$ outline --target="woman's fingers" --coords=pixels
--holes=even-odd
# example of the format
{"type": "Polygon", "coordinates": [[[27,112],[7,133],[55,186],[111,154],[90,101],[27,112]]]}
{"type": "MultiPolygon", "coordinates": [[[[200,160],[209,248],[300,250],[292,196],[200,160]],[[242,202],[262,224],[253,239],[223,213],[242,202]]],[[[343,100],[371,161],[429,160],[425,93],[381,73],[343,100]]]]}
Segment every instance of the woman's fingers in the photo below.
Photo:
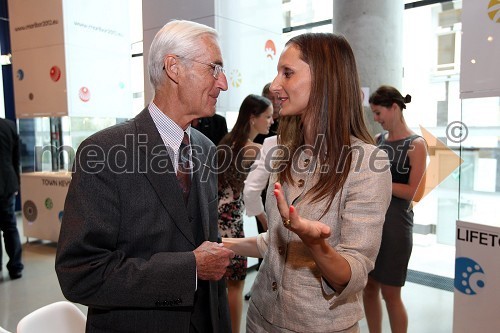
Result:
{"type": "Polygon", "coordinates": [[[320,238],[326,238],[330,237],[331,233],[331,228],[328,226],[322,223],[320,223],[318,227],[319,227],[320,231],[320,238]]]}
{"type": "Polygon", "coordinates": [[[331,232],[331,228],[327,225],[319,221],[313,221],[305,219],[300,217],[295,207],[292,205],[289,209],[289,215],[291,228],[290,229],[296,233],[303,241],[308,242],[314,242],[318,240],[330,237],[331,232]]]}
{"type": "Polygon", "coordinates": [[[278,209],[284,221],[285,222],[288,217],[288,205],[285,199],[282,189],[281,184],[277,183],[275,183],[274,188],[274,194],[276,198],[277,202],[278,209]]]}
{"type": "Polygon", "coordinates": [[[301,229],[301,219],[296,209],[293,205],[290,205],[289,208],[288,213],[290,224],[289,229],[294,228],[294,232],[295,230],[296,229],[301,229]]]}
{"type": "Polygon", "coordinates": [[[331,233],[330,227],[318,221],[311,221],[300,217],[296,208],[292,205],[289,206],[285,199],[281,184],[275,182],[274,187],[274,194],[276,198],[279,211],[282,218],[283,226],[294,232],[300,237],[311,241],[329,237],[331,233]]]}

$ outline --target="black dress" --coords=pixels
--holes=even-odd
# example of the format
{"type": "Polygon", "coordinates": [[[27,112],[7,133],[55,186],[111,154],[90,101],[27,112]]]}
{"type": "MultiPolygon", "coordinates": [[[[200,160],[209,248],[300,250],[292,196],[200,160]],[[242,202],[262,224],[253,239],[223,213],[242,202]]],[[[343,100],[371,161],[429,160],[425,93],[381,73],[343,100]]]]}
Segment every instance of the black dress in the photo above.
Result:
{"type": "MultiPolygon", "coordinates": [[[[407,269],[412,249],[413,243],[412,235],[413,231],[413,213],[411,201],[392,196],[390,205],[386,213],[380,250],[375,263],[375,268],[369,275],[377,281],[383,284],[395,286],[404,286],[407,274],[407,269]]],[[[394,141],[386,141],[385,136],[387,132],[383,132],[379,137],[377,141],[377,146],[387,152],[391,165],[392,183],[398,183],[407,184],[411,171],[408,154],[409,147],[414,140],[421,136],[413,135],[403,139],[394,141]]]]}

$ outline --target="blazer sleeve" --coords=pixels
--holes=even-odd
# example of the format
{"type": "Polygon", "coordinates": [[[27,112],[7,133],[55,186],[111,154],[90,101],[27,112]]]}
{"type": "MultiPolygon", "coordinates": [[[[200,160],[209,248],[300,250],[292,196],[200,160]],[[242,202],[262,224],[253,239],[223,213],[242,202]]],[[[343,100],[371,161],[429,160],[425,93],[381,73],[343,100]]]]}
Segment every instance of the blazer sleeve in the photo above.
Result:
{"type": "Polygon", "coordinates": [[[262,189],[263,191],[268,183],[270,173],[272,166],[270,162],[271,160],[270,155],[268,158],[268,153],[273,149],[277,144],[277,137],[273,136],[265,139],[260,151],[259,158],[255,160],[247,177],[244,183],[244,188],[243,190],[245,206],[247,216],[255,216],[264,212],[264,208],[261,197],[262,189]]]}
{"type": "Polygon", "coordinates": [[[336,249],[349,263],[351,270],[351,279],[342,293],[338,294],[323,279],[322,283],[325,293],[334,295],[331,302],[341,302],[347,297],[360,291],[364,288],[367,282],[368,274],[373,268],[380,246],[383,226],[387,209],[390,203],[392,190],[392,181],[389,162],[385,152],[373,146],[373,151],[368,150],[365,157],[359,165],[357,159],[353,159],[354,170],[351,171],[344,189],[345,195],[341,209],[341,224],[340,239],[336,249]]]}
{"type": "MultiPolygon", "coordinates": [[[[196,262],[191,248],[179,246],[177,250],[167,251],[161,250],[165,242],[153,241],[159,237],[164,237],[163,229],[167,223],[156,227],[161,221],[153,221],[161,214],[148,213],[161,210],[161,204],[154,200],[154,194],[147,194],[148,207],[133,214],[134,210],[125,207],[134,207],[141,199],[137,188],[132,188],[128,191],[123,190],[123,177],[142,177],[146,183],[143,187],[147,191],[147,181],[144,175],[126,175],[118,173],[110,168],[108,163],[99,163],[107,160],[100,158],[101,145],[88,139],[80,147],[76,155],[72,179],[66,199],[56,257],[55,268],[63,294],[68,300],[89,306],[106,309],[117,308],[155,308],[161,306],[193,306],[196,284],[196,262]],[[135,194],[136,202],[132,201],[135,194]]],[[[175,231],[175,225],[171,224],[171,229],[175,231]]],[[[180,239],[173,234],[172,239],[180,239]]]]}

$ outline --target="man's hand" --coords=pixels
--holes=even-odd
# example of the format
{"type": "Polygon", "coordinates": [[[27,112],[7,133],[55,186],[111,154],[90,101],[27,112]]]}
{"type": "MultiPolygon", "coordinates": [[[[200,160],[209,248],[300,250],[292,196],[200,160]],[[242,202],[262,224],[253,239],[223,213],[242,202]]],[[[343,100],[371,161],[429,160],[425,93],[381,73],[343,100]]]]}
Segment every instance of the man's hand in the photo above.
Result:
{"type": "Polygon", "coordinates": [[[215,281],[220,280],[224,275],[230,263],[230,259],[234,257],[234,252],[224,247],[222,243],[218,243],[206,241],[193,251],[196,259],[197,273],[199,279],[215,281]]]}

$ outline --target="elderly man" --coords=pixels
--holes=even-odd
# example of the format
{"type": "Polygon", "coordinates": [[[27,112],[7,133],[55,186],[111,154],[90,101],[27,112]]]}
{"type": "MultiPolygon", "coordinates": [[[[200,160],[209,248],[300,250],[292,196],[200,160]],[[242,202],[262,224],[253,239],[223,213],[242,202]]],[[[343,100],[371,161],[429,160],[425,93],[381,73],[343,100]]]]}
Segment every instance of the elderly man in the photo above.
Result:
{"type": "Polygon", "coordinates": [[[213,116],[219,92],[228,90],[216,30],[190,21],[170,21],[158,32],[151,45],[148,66],[150,80],[155,92],[152,102],[134,119],[104,130],[90,137],[81,144],[76,156],[73,176],[67,197],[56,259],[56,270],[63,293],[68,299],[88,306],[87,332],[230,332],[225,282],[221,279],[234,253],[218,244],[217,227],[217,176],[213,170],[215,147],[207,138],[190,126],[193,119],[213,116]]]}

